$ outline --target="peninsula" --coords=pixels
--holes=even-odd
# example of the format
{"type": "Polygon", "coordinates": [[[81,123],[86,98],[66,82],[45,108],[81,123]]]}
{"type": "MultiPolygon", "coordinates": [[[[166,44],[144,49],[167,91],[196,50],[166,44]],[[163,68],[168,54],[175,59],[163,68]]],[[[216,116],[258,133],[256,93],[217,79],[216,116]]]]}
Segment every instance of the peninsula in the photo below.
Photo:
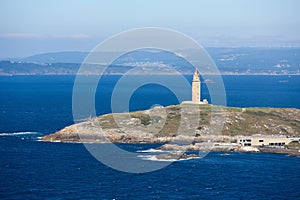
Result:
{"type": "Polygon", "coordinates": [[[216,151],[244,151],[284,153],[292,155],[300,155],[299,145],[300,127],[300,110],[295,108],[239,108],[219,106],[208,104],[207,99],[201,100],[201,83],[199,77],[200,73],[196,70],[193,77],[192,86],[192,100],[183,102],[179,105],[174,105],[166,107],[161,106],[152,108],[148,110],[125,113],[115,113],[87,119],[84,121],[64,128],[55,133],[42,137],[43,141],[67,142],[114,143],[165,143],[172,142],[172,144],[166,144],[159,148],[162,150],[197,151],[213,150],[216,151]],[[207,149],[206,143],[213,144],[212,148],[207,149]],[[189,145],[177,145],[182,143],[189,145]]]}
{"type": "MultiPolygon", "coordinates": [[[[64,128],[52,134],[41,137],[43,141],[60,142],[87,142],[104,143],[108,142],[117,143],[162,143],[176,141],[181,141],[193,143],[193,144],[211,141],[215,142],[216,144],[213,150],[220,151],[243,151],[243,146],[256,146],[248,141],[259,136],[263,141],[271,137],[280,141],[274,143],[274,148],[270,149],[268,144],[263,143],[257,147],[265,147],[263,151],[280,152],[284,149],[295,149],[292,154],[299,155],[300,117],[300,109],[290,108],[246,108],[224,107],[215,106],[207,104],[193,105],[194,106],[181,104],[164,107],[155,107],[149,110],[115,114],[108,114],[93,118],[64,128]],[[220,109],[225,110],[226,114],[221,134],[216,134],[210,132],[213,112],[219,111],[220,109]],[[196,128],[190,126],[192,117],[193,119],[200,110],[199,119],[196,128]],[[190,118],[181,118],[183,114],[189,114],[190,118]],[[221,145],[225,144],[237,144],[235,145],[221,145]],[[128,118],[126,114],[130,114],[130,118],[128,118]]],[[[167,148],[177,148],[169,145],[167,148]]],[[[188,148],[201,149],[189,146],[188,148]]]]}

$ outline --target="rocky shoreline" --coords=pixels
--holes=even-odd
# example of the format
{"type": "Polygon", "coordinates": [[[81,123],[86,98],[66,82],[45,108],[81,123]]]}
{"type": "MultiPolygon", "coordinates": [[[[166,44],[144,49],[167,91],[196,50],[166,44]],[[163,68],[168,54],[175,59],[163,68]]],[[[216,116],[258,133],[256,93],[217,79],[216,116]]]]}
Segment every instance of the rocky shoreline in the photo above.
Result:
{"type": "MultiPolygon", "coordinates": [[[[203,144],[207,142],[224,144],[227,143],[236,143],[237,139],[242,136],[250,136],[257,134],[267,136],[274,136],[283,135],[289,137],[300,137],[300,110],[292,108],[236,108],[207,105],[176,105],[165,107],[157,107],[147,110],[128,113],[124,113],[108,114],[93,118],[88,119],[82,122],[64,128],[52,134],[41,137],[42,141],[57,142],[75,142],[98,143],[106,143],[110,142],[115,143],[170,143],[169,146],[162,146],[162,148],[171,148],[171,143],[178,144],[185,143],[191,145],[181,146],[182,145],[173,146],[173,150],[188,151],[186,150],[201,151],[208,147],[203,147],[203,144]],[[221,134],[215,134],[217,127],[221,127],[221,134]],[[202,145],[193,145],[197,143],[202,145]]],[[[230,146],[215,146],[209,151],[230,152],[255,152],[278,153],[300,156],[299,146],[289,148],[245,147],[236,145],[230,146]]]]}
{"type": "Polygon", "coordinates": [[[204,147],[200,145],[191,145],[193,144],[187,145],[167,144],[164,145],[158,148],[158,150],[169,151],[178,151],[180,152],[197,151],[220,152],[241,152],[262,153],[269,153],[280,154],[284,154],[292,156],[300,156],[300,150],[298,149],[275,148],[271,147],[246,147],[237,145],[225,147],[225,146],[219,147],[221,146],[216,146],[212,145],[211,147],[204,147]]]}

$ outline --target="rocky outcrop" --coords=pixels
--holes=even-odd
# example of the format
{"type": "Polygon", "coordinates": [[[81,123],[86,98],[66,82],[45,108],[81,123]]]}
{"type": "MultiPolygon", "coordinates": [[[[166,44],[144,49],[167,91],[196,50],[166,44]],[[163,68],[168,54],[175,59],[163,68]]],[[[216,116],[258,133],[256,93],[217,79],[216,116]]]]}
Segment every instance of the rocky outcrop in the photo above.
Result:
{"type": "Polygon", "coordinates": [[[197,158],[198,156],[195,154],[186,154],[182,153],[184,154],[168,153],[170,154],[162,154],[154,156],[157,158],[155,159],[162,160],[180,160],[193,158],[197,158]]]}
{"type": "MultiPolygon", "coordinates": [[[[291,108],[236,108],[207,105],[175,105],[177,106],[159,107],[155,107],[149,110],[127,113],[109,114],[89,119],[83,122],[66,127],[52,134],[41,137],[43,141],[76,142],[95,142],[104,143],[108,142],[119,143],[157,143],[183,141],[190,143],[211,141],[216,142],[228,142],[235,141],[237,136],[258,134],[265,135],[275,135],[296,136],[300,136],[300,110],[291,108]],[[224,125],[221,133],[216,131],[216,127],[222,128],[221,124],[224,125]]],[[[214,147],[217,148],[225,148],[223,147],[214,147]]]]}
{"type": "Polygon", "coordinates": [[[163,145],[157,149],[167,151],[178,151],[182,152],[193,151],[214,151],[221,152],[219,151],[230,152],[259,152],[259,149],[254,147],[244,147],[236,145],[228,146],[216,146],[212,143],[210,144],[204,145],[201,143],[197,145],[190,144],[188,145],[169,144],[167,144],[163,145]]]}
{"type": "Polygon", "coordinates": [[[292,156],[300,156],[300,150],[296,149],[292,149],[280,148],[273,148],[263,147],[259,147],[259,152],[268,153],[282,154],[286,154],[292,156]]]}
{"type": "Polygon", "coordinates": [[[183,152],[189,152],[193,151],[198,152],[204,151],[209,152],[255,152],[253,153],[261,152],[268,153],[285,154],[293,156],[300,156],[300,150],[298,149],[275,148],[271,147],[261,147],[241,146],[237,145],[229,146],[217,146],[213,145],[209,146],[197,145],[191,145],[193,144],[186,145],[170,144],[167,144],[163,145],[156,149],[168,152],[180,152],[182,153],[178,155],[182,155],[186,154],[183,152]]]}

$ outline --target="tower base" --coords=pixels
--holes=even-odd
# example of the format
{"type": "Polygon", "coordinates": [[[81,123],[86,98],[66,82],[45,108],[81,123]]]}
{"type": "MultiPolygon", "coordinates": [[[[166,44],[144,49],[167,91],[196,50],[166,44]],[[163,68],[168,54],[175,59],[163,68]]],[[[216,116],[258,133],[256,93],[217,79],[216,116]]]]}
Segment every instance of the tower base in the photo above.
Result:
{"type": "Polygon", "coordinates": [[[204,104],[208,104],[208,103],[207,99],[203,99],[205,100],[197,102],[193,101],[184,101],[180,104],[191,104],[195,105],[204,104]]]}

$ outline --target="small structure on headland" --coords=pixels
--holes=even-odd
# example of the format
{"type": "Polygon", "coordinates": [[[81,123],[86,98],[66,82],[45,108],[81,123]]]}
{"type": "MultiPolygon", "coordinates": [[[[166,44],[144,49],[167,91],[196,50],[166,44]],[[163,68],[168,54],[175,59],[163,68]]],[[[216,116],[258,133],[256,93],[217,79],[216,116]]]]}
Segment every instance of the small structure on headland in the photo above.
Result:
{"type": "Polygon", "coordinates": [[[196,68],[194,75],[193,74],[192,87],[192,100],[190,101],[183,101],[182,104],[208,104],[207,98],[202,101],[201,100],[201,87],[200,74],[196,68]]]}
{"type": "Polygon", "coordinates": [[[237,139],[237,143],[242,146],[259,146],[278,147],[282,147],[288,144],[293,141],[300,141],[300,138],[298,137],[277,136],[259,135],[254,135],[252,136],[243,136],[237,139]]]}

